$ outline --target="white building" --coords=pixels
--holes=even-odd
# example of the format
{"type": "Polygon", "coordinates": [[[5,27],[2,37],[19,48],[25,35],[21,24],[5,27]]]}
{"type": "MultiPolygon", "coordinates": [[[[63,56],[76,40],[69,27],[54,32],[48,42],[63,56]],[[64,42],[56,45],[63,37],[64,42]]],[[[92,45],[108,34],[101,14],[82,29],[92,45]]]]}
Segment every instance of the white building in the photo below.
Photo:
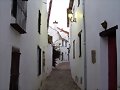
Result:
{"type": "Polygon", "coordinates": [[[1,0],[0,3],[0,52],[0,90],[38,90],[40,87],[42,80],[43,76],[51,71],[51,66],[52,64],[50,60],[52,60],[52,56],[47,52],[51,52],[52,48],[49,48],[48,42],[47,37],[48,39],[47,30],[47,18],[46,0],[1,0]],[[48,59],[49,57],[49,61],[47,64],[48,59]]]}
{"type": "Polygon", "coordinates": [[[56,50],[59,50],[60,52],[60,58],[57,59],[57,64],[62,63],[60,62],[65,62],[66,61],[67,63],[68,59],[68,53],[69,43],[68,39],[69,33],[66,31],[57,27],[55,23],[55,27],[53,29],[50,25],[48,29],[48,33],[51,37],[52,35],[52,40],[53,44],[52,42],[53,46],[55,46],[56,50]]]}
{"type": "Polygon", "coordinates": [[[119,17],[120,19],[120,14],[119,10],[120,6],[118,3],[120,3],[120,1],[118,0],[113,1],[111,0],[107,1],[107,0],[81,0],[70,0],[70,4],[69,7],[72,11],[73,13],[73,17],[70,24],[71,29],[70,32],[71,47],[70,52],[71,69],[72,75],[75,80],[80,87],[84,90],[85,87],[88,90],[120,90],[120,74],[119,70],[120,66],[120,55],[119,57],[120,49],[120,32],[119,28],[120,24],[119,17]],[[80,45],[78,42],[79,41],[78,36],[79,31],[80,33],[81,31],[81,57],[77,57],[79,56],[78,52],[80,45]],[[107,24],[106,30],[103,29],[101,23],[107,24]],[[76,23],[75,21],[74,23],[75,19],[76,17],[76,23]]]}
{"type": "Polygon", "coordinates": [[[71,10],[73,12],[73,16],[70,22],[70,19],[68,19],[68,24],[70,28],[70,59],[71,73],[73,78],[78,85],[81,89],[82,90],[84,90],[84,77],[85,79],[84,74],[84,34],[83,19],[82,14],[83,12],[81,2],[82,4],[82,0],[79,5],[78,3],[78,0],[70,0],[69,7],[68,11],[67,9],[68,14],[71,10]]]}
{"type": "Polygon", "coordinates": [[[86,22],[85,20],[86,26],[86,48],[87,64],[87,73],[89,73],[89,75],[87,77],[87,84],[88,84],[87,88],[90,90],[96,89],[97,88],[103,90],[120,90],[120,70],[119,72],[120,64],[120,58],[119,54],[120,52],[120,31],[119,27],[120,25],[120,21],[118,20],[120,17],[119,7],[120,8],[119,4],[120,2],[119,0],[111,1],[113,0],[106,1],[108,0],[103,0],[99,1],[91,0],[90,2],[88,1],[85,2],[85,16],[86,22]],[[107,33],[106,35],[98,35],[104,30],[101,25],[101,23],[105,20],[106,20],[108,24],[108,26],[106,31],[108,30],[108,34],[107,32],[105,32],[102,34],[107,33]],[[96,58],[96,62],[95,64],[91,63],[91,60],[88,60],[91,58],[91,54],[90,56],[92,50],[95,50],[96,58]],[[113,39],[110,30],[114,34],[114,38],[113,39]],[[92,85],[92,83],[96,83],[96,86],[92,85]],[[94,80],[91,78],[95,78],[94,80]],[[117,24],[118,26],[118,27],[116,26],[117,24]],[[89,4],[90,3],[92,4],[89,4]],[[117,27],[114,27],[115,26],[117,27]],[[112,28],[113,27],[115,28],[112,28]],[[95,41],[92,41],[93,40],[95,41]]]}
{"type": "Polygon", "coordinates": [[[68,52],[69,48],[69,32],[66,31],[62,29],[57,27],[57,30],[58,28],[60,35],[61,33],[61,38],[58,43],[60,47],[60,53],[61,51],[60,55],[61,53],[60,57],[60,61],[63,62],[68,62],[69,60],[69,50],[68,52]]]}

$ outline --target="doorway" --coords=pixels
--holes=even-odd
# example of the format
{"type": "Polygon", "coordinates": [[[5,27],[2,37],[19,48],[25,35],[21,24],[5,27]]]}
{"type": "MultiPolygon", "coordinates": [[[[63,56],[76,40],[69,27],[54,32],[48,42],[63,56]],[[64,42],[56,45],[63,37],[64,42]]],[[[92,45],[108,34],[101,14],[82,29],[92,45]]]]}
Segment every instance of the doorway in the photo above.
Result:
{"type": "Polygon", "coordinates": [[[10,79],[10,85],[9,90],[18,90],[19,78],[19,66],[20,58],[20,54],[21,54],[19,49],[13,47],[12,49],[11,62],[11,66],[10,79]]]}
{"type": "Polygon", "coordinates": [[[106,30],[99,33],[100,36],[103,37],[107,37],[108,39],[108,90],[117,90],[117,54],[116,39],[116,29],[118,29],[118,25],[115,26],[110,28],[106,30]]]}
{"type": "Polygon", "coordinates": [[[108,76],[108,78],[109,82],[108,80],[109,84],[109,90],[117,90],[117,58],[116,45],[116,35],[112,35],[114,36],[109,36],[108,39],[108,70],[109,68],[108,73],[109,71],[108,76]]]}

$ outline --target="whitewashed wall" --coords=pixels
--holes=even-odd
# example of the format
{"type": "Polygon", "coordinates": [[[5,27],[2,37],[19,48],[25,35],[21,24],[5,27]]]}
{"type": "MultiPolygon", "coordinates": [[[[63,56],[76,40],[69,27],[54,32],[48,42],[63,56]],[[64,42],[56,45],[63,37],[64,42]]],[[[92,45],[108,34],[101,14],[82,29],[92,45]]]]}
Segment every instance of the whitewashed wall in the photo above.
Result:
{"type": "Polygon", "coordinates": [[[46,50],[46,63],[45,61],[46,65],[45,70],[47,72],[45,72],[48,77],[49,74],[52,70],[52,58],[53,48],[51,44],[49,44],[46,50]]]}
{"type": "Polygon", "coordinates": [[[83,8],[82,3],[82,1],[80,1],[80,4],[78,8],[78,0],[74,0],[74,2],[73,7],[75,11],[74,10],[74,15],[76,19],[76,22],[72,22],[70,25],[71,29],[70,27],[70,48],[71,46],[70,51],[70,63],[72,76],[75,81],[80,87],[82,90],[84,90],[84,36],[83,21],[83,13],[82,6],[83,8]],[[81,30],[82,31],[81,34],[81,50],[82,54],[80,58],[79,55],[79,39],[78,34],[81,30]],[[73,42],[75,39],[75,59],[73,59],[73,42]],[[82,78],[82,82],[81,84],[81,80],[82,78]]]}
{"type": "MultiPolygon", "coordinates": [[[[38,72],[37,46],[39,45],[42,50],[47,52],[45,48],[49,48],[47,42],[47,23],[47,15],[46,4],[42,2],[46,2],[46,0],[28,0],[28,4],[27,11],[28,11],[27,16],[27,22],[26,31],[27,33],[23,35],[21,35],[10,26],[10,24],[12,21],[11,12],[12,0],[1,0],[0,3],[0,73],[0,90],[9,90],[10,76],[11,62],[11,58],[12,46],[14,46],[20,48],[21,55],[20,58],[20,67],[19,86],[19,90],[36,90],[40,87],[40,83],[42,79],[42,73],[39,77],[37,76],[38,72]],[[38,29],[38,12],[39,8],[41,10],[42,20],[41,30],[41,34],[39,36],[38,29]]],[[[47,63],[46,67],[50,66],[47,63]]],[[[50,62],[49,64],[51,64],[50,62]]]]}
{"type": "Polygon", "coordinates": [[[50,36],[54,36],[52,37],[53,41],[52,39],[53,43],[56,43],[60,38],[60,37],[58,33],[59,32],[55,30],[57,29],[50,27],[48,29],[48,33],[50,36]]]}
{"type": "MultiPolygon", "coordinates": [[[[107,37],[106,39],[102,39],[99,35],[99,32],[103,31],[103,27],[102,29],[101,24],[105,19],[108,23],[108,28],[112,27],[116,25],[118,25],[117,36],[117,50],[118,70],[118,79],[117,77],[118,82],[118,86],[120,86],[120,70],[119,72],[120,64],[120,57],[119,55],[120,51],[119,47],[120,49],[120,32],[119,28],[120,24],[119,18],[120,20],[120,11],[119,13],[120,4],[119,6],[120,1],[118,0],[113,1],[113,0],[94,0],[86,0],[85,3],[85,8],[86,32],[86,40],[87,58],[87,90],[98,90],[96,89],[104,90],[108,90],[108,68],[107,47],[107,37]],[[95,64],[92,64],[91,59],[91,50],[96,50],[96,60],[97,60],[95,64]]],[[[120,88],[118,89],[119,90],[120,90],[120,88]]]]}
{"type": "Polygon", "coordinates": [[[64,47],[60,47],[61,54],[63,51],[63,61],[62,58],[62,54],[61,57],[61,61],[66,62],[68,61],[68,51],[67,47],[63,46],[64,47]]]}

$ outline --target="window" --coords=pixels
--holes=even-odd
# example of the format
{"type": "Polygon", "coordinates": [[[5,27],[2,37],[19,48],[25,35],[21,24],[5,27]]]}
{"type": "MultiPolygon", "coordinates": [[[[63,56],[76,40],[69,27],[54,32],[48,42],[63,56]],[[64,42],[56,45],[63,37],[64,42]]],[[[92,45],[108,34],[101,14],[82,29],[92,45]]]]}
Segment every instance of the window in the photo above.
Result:
{"type": "Polygon", "coordinates": [[[43,59],[42,64],[43,68],[42,66],[43,72],[45,72],[45,52],[43,50],[42,55],[42,59],[43,59]]]}
{"type": "Polygon", "coordinates": [[[63,55],[63,51],[62,53],[62,62],[64,57],[63,55]]]}
{"type": "Polygon", "coordinates": [[[62,46],[64,46],[64,40],[62,40],[62,46]]]}
{"type": "Polygon", "coordinates": [[[78,0],[78,8],[80,4],[80,0],[78,0]]]}
{"type": "Polygon", "coordinates": [[[40,35],[41,23],[41,13],[39,9],[38,20],[38,31],[40,35]]]}
{"type": "Polygon", "coordinates": [[[17,10],[17,0],[11,0],[13,1],[12,6],[12,8],[11,12],[12,16],[16,18],[17,10]]]}
{"type": "Polygon", "coordinates": [[[38,77],[41,73],[41,50],[39,46],[37,48],[38,60],[38,77]]]}
{"type": "Polygon", "coordinates": [[[73,59],[75,59],[75,39],[73,42],[73,59]]]}
{"type": "Polygon", "coordinates": [[[18,0],[13,0],[12,6],[11,15],[16,19],[15,22],[10,24],[13,28],[21,34],[27,33],[26,32],[26,27],[27,13],[27,2],[26,1],[18,0]]]}
{"type": "Polygon", "coordinates": [[[51,44],[52,44],[52,39],[53,37],[49,35],[48,36],[48,43],[51,44]]]}
{"type": "Polygon", "coordinates": [[[81,57],[81,33],[80,31],[78,35],[79,39],[79,57],[81,57]]]}
{"type": "Polygon", "coordinates": [[[67,41],[65,41],[65,47],[67,47],[67,41]]]}

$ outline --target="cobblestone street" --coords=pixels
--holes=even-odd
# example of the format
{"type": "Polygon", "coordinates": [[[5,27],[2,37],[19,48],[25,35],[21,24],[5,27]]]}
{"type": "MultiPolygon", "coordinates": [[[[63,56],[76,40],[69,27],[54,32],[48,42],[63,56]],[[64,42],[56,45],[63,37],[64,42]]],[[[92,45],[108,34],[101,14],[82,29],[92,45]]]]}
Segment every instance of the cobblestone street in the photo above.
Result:
{"type": "Polygon", "coordinates": [[[60,64],[54,69],[53,70],[51,73],[43,83],[42,88],[42,90],[80,90],[80,88],[76,85],[71,76],[70,70],[69,67],[69,63],[62,63],[60,64]]]}

